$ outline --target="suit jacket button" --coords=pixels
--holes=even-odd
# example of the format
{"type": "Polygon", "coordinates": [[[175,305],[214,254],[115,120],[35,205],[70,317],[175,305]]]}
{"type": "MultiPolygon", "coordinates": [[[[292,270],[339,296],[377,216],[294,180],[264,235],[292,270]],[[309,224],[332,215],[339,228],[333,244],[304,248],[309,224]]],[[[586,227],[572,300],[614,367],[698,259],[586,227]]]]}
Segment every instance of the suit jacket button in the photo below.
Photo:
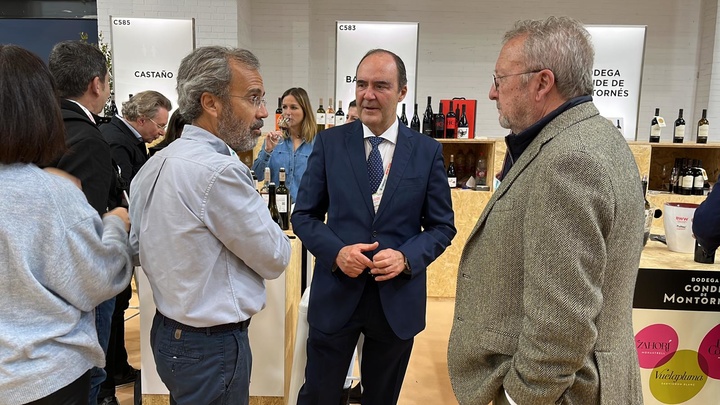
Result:
{"type": "Polygon", "coordinates": [[[372,233],[372,237],[377,237],[377,231],[373,231],[372,233]]]}

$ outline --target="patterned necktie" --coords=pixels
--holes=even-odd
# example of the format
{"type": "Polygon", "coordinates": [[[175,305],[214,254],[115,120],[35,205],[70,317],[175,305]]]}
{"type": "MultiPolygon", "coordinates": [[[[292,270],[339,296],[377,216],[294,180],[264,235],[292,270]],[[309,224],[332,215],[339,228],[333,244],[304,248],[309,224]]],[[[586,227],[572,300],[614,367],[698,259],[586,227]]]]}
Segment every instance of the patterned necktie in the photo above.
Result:
{"type": "Polygon", "coordinates": [[[373,136],[368,139],[372,146],[367,162],[367,167],[371,192],[374,194],[377,190],[383,178],[383,162],[378,148],[379,144],[383,142],[383,138],[377,136],[373,136]]]}

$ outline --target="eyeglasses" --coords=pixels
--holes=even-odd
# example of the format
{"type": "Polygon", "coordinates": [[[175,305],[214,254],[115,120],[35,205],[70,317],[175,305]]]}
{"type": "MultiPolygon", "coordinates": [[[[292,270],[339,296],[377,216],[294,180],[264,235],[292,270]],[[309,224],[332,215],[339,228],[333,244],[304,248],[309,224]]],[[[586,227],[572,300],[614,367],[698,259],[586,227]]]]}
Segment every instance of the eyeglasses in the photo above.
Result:
{"type": "Polygon", "coordinates": [[[149,118],[148,119],[156,125],[158,129],[165,130],[167,126],[167,124],[163,125],[161,125],[154,121],[153,119],[149,118]]]}
{"type": "Polygon", "coordinates": [[[266,98],[255,95],[251,96],[242,96],[229,94],[230,97],[234,97],[243,99],[247,100],[257,109],[259,109],[267,105],[266,98]]]}
{"type": "Polygon", "coordinates": [[[505,75],[501,76],[497,76],[494,74],[492,75],[493,79],[493,84],[496,91],[500,88],[499,87],[498,80],[501,79],[508,77],[521,75],[528,74],[538,73],[545,69],[538,69],[540,70],[536,70],[518,73],[505,75]]]}

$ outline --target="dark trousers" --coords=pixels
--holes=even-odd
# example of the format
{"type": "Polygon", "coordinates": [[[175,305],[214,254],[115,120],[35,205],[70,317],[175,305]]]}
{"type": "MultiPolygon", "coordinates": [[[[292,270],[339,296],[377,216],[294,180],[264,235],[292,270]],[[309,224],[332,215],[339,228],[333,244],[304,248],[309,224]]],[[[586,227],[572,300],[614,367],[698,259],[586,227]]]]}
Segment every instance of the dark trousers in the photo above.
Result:
{"type": "Polygon", "coordinates": [[[79,405],[87,403],[90,387],[90,369],[73,382],[57,391],[43,398],[31,402],[25,405],[79,405]]]}
{"type": "Polygon", "coordinates": [[[337,405],[340,401],[346,376],[358,338],[361,332],[365,335],[361,366],[363,390],[363,403],[377,405],[392,405],[397,403],[412,349],[414,339],[402,340],[395,335],[387,321],[382,308],[377,283],[369,277],[359,304],[348,323],[336,333],[327,334],[310,326],[307,344],[307,361],[305,375],[305,382],[300,391],[297,405],[337,405]]]}
{"type": "Polygon", "coordinates": [[[247,405],[249,401],[249,388],[252,359],[247,328],[213,333],[194,332],[183,330],[171,325],[161,313],[156,312],[150,334],[150,341],[159,376],[170,392],[173,403],[181,405],[247,405]]]}
{"type": "Polygon", "coordinates": [[[115,303],[111,321],[108,349],[106,353],[106,365],[105,367],[106,377],[101,386],[98,398],[104,398],[114,396],[116,392],[114,378],[115,375],[122,375],[126,373],[130,366],[128,363],[128,355],[125,346],[125,310],[127,310],[132,296],[132,289],[130,283],[125,290],[124,290],[115,297],[115,303]]]}

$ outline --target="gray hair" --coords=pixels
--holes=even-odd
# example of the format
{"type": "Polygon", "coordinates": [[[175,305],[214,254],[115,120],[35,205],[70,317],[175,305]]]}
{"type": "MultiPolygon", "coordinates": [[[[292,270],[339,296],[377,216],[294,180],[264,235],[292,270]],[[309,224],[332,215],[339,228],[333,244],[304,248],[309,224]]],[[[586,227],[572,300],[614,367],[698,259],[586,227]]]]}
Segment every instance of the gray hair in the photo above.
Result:
{"type": "MultiPolygon", "coordinates": [[[[594,57],[594,51],[590,36],[588,32],[579,21],[568,17],[556,17],[552,16],[545,20],[526,20],[516,22],[514,28],[506,33],[503,40],[503,44],[517,37],[526,36],[524,47],[527,71],[546,69],[551,70],[555,76],[556,86],[560,95],[567,99],[579,96],[592,94],[593,87],[592,72],[594,57]]],[[[523,75],[523,80],[527,83],[531,77],[523,75]]]]}
{"type": "Polygon", "coordinates": [[[58,91],[60,98],[79,98],[84,94],[95,77],[98,77],[101,83],[105,84],[106,75],[108,71],[105,56],[96,46],[80,41],[64,41],[55,45],[51,51],[48,64],[51,73],[56,81],[58,91]]]}
{"type": "Polygon", "coordinates": [[[124,118],[130,121],[135,121],[142,117],[151,118],[155,117],[160,107],[170,111],[172,110],[172,105],[170,100],[160,93],[156,91],[144,91],[136,94],[127,101],[122,103],[122,114],[124,118]]]}
{"type": "Polygon", "coordinates": [[[259,70],[259,62],[255,55],[244,49],[215,46],[209,46],[196,49],[182,60],[177,75],[177,88],[179,109],[183,112],[183,116],[189,123],[194,121],[202,114],[202,108],[200,100],[202,94],[206,92],[223,99],[227,99],[232,76],[230,65],[231,60],[235,61],[252,70],[259,70]]]}

